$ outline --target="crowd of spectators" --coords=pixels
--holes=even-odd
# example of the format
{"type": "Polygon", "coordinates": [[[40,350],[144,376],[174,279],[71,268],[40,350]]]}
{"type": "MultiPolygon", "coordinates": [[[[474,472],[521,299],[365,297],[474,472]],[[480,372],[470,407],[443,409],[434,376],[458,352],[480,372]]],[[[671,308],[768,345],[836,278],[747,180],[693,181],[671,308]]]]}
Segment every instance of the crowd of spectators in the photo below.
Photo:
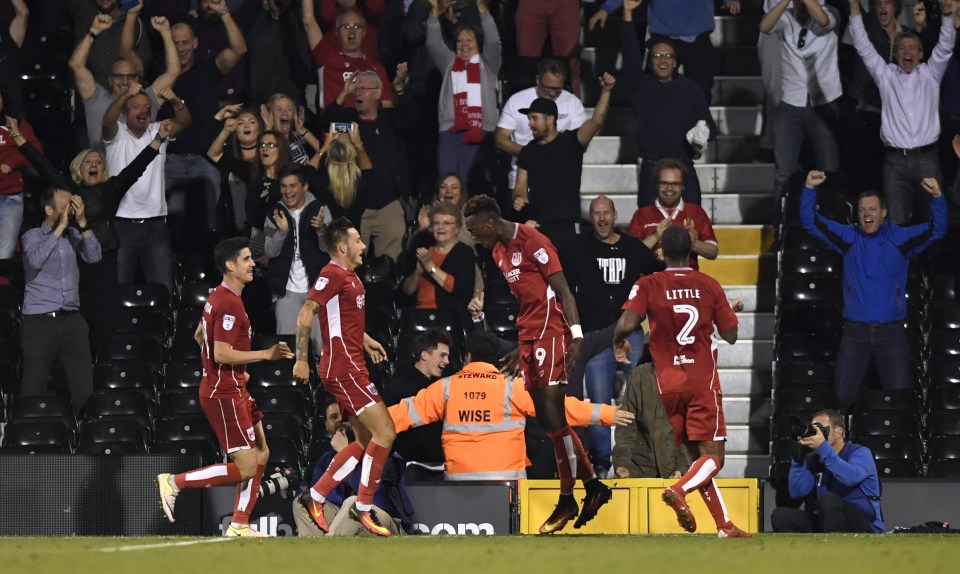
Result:
{"type": "MultiPolygon", "coordinates": [[[[60,252],[78,249],[77,286],[60,286],[59,303],[22,304],[24,349],[33,336],[30,314],[82,313],[89,325],[92,355],[113,336],[111,317],[120,284],[159,283],[176,302],[182,286],[182,260],[209,260],[216,239],[247,235],[257,264],[256,286],[244,292],[256,334],[293,335],[296,315],[319,269],[329,261],[321,233],[331,217],[348,216],[361,233],[371,268],[380,266],[404,317],[436,311],[457,337],[386,342],[412,395],[463,362],[463,333],[484,324],[508,339],[517,335],[482,312],[507,290],[488,253],[470,240],[460,209],[471,194],[491,193],[512,220],[538,227],[557,247],[590,331],[600,331],[616,320],[626,290],[638,277],[663,267],[658,238],[671,224],[687,229],[693,241],[692,266],[722,252],[704,209],[694,163],[719,134],[709,107],[720,56],[710,40],[715,14],[740,14],[742,2],[705,0],[610,0],[601,6],[566,0],[149,0],[131,3],[114,0],[12,0],[0,3],[0,164],[0,280],[17,284],[23,266],[29,284],[40,268],[34,235],[55,233],[60,252]],[[621,233],[613,200],[600,196],[589,206],[592,230],[580,229],[580,181],[584,151],[604,123],[613,90],[627,91],[637,120],[638,210],[621,233]],[[622,71],[596,69],[592,78],[582,76],[578,50],[582,6],[591,29],[603,26],[622,7],[622,71]],[[73,116],[51,114],[64,123],[51,127],[27,101],[46,82],[74,89],[73,116]],[[35,63],[57,70],[50,80],[39,80],[19,70],[35,63]],[[582,104],[588,83],[597,96],[589,114],[582,104]],[[82,201],[65,205],[61,190],[82,201]]],[[[899,0],[874,0],[863,14],[858,0],[765,0],[760,25],[764,83],[768,87],[766,117],[776,169],[772,223],[781,224],[781,199],[809,147],[813,169],[847,172],[852,191],[882,190],[891,222],[902,225],[930,220],[930,200],[920,180],[935,177],[950,198],[956,162],[950,143],[960,123],[960,66],[953,52],[958,14],[953,1],[919,2],[909,14],[899,0]]],[[[597,403],[614,401],[615,360],[602,352],[585,366],[587,395],[597,403]]],[[[36,393],[51,364],[53,353],[23,354],[23,383],[4,381],[7,392],[36,393]]],[[[591,456],[600,470],[616,469],[608,428],[591,429],[591,456]]],[[[71,376],[74,398],[90,395],[90,376],[71,376]]],[[[403,454],[431,466],[439,454],[403,454]]]]}

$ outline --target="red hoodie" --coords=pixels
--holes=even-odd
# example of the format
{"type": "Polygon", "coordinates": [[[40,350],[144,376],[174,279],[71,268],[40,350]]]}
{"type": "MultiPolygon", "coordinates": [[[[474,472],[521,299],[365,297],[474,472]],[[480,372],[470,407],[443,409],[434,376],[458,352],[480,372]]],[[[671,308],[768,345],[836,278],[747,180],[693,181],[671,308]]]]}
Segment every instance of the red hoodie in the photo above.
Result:
{"type": "MultiPolygon", "coordinates": [[[[22,193],[24,188],[24,182],[22,171],[31,165],[20,152],[8,129],[4,126],[0,126],[0,165],[9,167],[9,174],[7,169],[0,170],[0,195],[9,195],[22,193]]],[[[42,147],[31,127],[26,120],[21,120],[18,125],[23,136],[38,149],[42,152],[42,147]]]]}

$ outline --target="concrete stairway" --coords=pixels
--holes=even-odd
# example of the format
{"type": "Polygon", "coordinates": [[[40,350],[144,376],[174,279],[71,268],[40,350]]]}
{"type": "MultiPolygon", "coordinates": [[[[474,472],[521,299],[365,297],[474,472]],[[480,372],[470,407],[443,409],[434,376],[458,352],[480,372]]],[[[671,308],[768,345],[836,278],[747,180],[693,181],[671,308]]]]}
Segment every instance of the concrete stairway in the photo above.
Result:
{"type": "MultiPolygon", "coordinates": [[[[757,162],[762,121],[760,105],[763,95],[755,46],[758,34],[759,2],[744,2],[745,15],[716,17],[716,29],[710,38],[719,51],[720,70],[715,80],[711,111],[721,133],[696,166],[703,193],[702,205],[713,220],[721,254],[716,261],[701,261],[701,269],[722,282],[729,298],[742,298],[746,308],[740,316],[739,341],[733,346],[722,343],[719,357],[720,377],[724,393],[724,408],[728,429],[726,464],[720,477],[764,477],[768,476],[774,317],[775,256],[765,253],[772,242],[771,218],[774,165],[757,162]]],[[[582,213],[586,219],[590,201],[601,193],[612,198],[625,225],[636,208],[637,171],[635,133],[636,123],[624,81],[613,92],[611,107],[602,134],[593,140],[586,154],[581,187],[582,213]]],[[[582,55],[583,99],[586,106],[594,105],[600,91],[592,78],[620,68],[620,18],[610,17],[604,30],[585,31],[582,55]]]]}

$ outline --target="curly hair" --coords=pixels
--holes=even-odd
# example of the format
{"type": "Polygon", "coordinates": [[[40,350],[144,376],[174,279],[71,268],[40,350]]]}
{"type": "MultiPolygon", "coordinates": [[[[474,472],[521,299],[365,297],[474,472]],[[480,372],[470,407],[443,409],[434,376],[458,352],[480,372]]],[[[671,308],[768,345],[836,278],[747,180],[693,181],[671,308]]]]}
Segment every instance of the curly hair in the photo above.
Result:
{"type": "Polygon", "coordinates": [[[501,214],[499,206],[494,198],[484,194],[471,197],[464,206],[462,211],[464,217],[470,217],[485,213],[498,216],[501,214]]]}

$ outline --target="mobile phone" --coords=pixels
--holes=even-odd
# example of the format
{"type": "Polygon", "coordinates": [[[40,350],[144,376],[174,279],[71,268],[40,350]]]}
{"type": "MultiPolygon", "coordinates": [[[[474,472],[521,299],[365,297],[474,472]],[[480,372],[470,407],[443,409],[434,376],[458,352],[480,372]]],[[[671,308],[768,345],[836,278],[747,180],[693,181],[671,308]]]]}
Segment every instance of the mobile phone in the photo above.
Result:
{"type": "Polygon", "coordinates": [[[333,133],[350,133],[352,130],[352,123],[336,122],[333,125],[333,133]]]}
{"type": "Polygon", "coordinates": [[[121,0],[120,6],[122,10],[127,11],[137,6],[140,0],[121,0]]]}

